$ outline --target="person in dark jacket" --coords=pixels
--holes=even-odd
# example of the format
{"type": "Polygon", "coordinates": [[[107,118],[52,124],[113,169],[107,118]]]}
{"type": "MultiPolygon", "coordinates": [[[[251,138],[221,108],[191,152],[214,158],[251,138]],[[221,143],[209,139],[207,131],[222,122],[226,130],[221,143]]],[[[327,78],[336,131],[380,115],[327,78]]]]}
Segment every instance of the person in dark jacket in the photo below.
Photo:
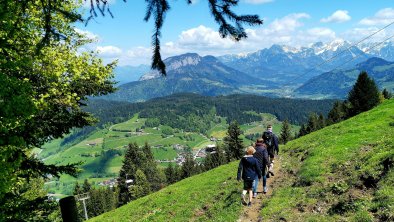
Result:
{"type": "MultiPolygon", "coordinates": [[[[265,141],[261,138],[258,138],[256,142],[255,148],[256,152],[252,155],[258,160],[260,168],[262,172],[263,186],[263,192],[267,194],[266,178],[267,170],[269,166],[269,161],[268,152],[265,144],[263,142],[265,141]]],[[[258,184],[260,179],[256,176],[254,181],[253,190],[253,198],[257,197],[257,192],[258,184]]]]}
{"type": "Polygon", "coordinates": [[[255,151],[254,147],[251,146],[247,148],[247,155],[244,156],[241,160],[239,164],[237,176],[237,180],[240,181],[241,177],[244,182],[244,185],[242,193],[242,203],[246,205],[245,196],[248,191],[249,193],[249,201],[247,205],[251,206],[252,202],[253,192],[252,194],[253,182],[256,177],[261,178],[262,175],[260,167],[257,159],[253,157],[253,155],[255,151]]]}
{"type": "Polygon", "coordinates": [[[266,144],[269,157],[270,161],[269,172],[272,176],[274,176],[273,165],[274,164],[275,152],[277,155],[279,151],[278,138],[273,132],[272,129],[272,125],[268,125],[267,128],[268,129],[264,132],[263,133],[262,138],[264,139],[264,143],[266,144]]]}

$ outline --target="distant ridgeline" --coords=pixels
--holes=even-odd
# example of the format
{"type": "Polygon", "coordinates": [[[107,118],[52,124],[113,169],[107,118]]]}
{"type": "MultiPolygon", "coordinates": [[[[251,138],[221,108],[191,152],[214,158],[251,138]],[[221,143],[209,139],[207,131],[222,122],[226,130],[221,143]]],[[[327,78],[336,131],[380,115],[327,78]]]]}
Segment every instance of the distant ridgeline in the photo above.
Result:
{"type": "Polygon", "coordinates": [[[141,103],[134,103],[100,100],[91,100],[85,109],[93,114],[99,121],[95,127],[89,127],[79,130],[72,135],[65,139],[67,143],[75,137],[80,137],[86,135],[92,131],[97,127],[102,127],[106,124],[123,122],[131,118],[134,114],[139,113],[139,117],[148,119],[146,124],[150,124],[150,127],[161,124],[188,131],[204,133],[214,125],[221,121],[221,117],[225,117],[228,123],[235,120],[242,124],[262,120],[262,116],[257,113],[269,113],[274,115],[281,121],[287,119],[292,123],[298,125],[305,122],[311,112],[321,113],[326,116],[332,106],[334,100],[311,100],[301,99],[271,98],[254,95],[234,95],[210,97],[190,93],[176,94],[167,97],[157,98],[141,103]]]}

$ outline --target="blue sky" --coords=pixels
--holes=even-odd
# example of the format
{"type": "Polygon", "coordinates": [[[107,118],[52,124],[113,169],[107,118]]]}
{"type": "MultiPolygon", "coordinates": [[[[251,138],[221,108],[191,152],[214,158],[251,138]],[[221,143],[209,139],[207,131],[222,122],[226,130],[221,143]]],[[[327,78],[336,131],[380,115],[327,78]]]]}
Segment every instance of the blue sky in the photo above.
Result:
{"type": "MultiPolygon", "coordinates": [[[[194,4],[188,6],[185,0],[169,0],[171,8],[167,15],[162,32],[162,53],[164,58],[170,56],[190,52],[196,52],[202,55],[215,55],[234,54],[252,52],[269,47],[273,44],[289,45],[295,47],[306,46],[317,41],[330,42],[338,39],[353,42],[357,41],[394,21],[394,0],[270,0],[240,0],[239,6],[233,9],[240,14],[258,14],[264,21],[264,25],[257,27],[246,27],[249,38],[238,43],[228,39],[221,39],[216,31],[218,27],[209,13],[207,0],[194,0],[194,4]]],[[[119,65],[130,65],[149,64],[151,55],[151,37],[153,29],[153,21],[145,22],[143,20],[146,5],[144,0],[129,0],[125,3],[121,0],[110,0],[110,8],[115,17],[108,16],[95,18],[86,27],[82,24],[76,24],[78,30],[96,39],[95,43],[85,47],[90,50],[97,50],[102,58],[107,62],[115,59],[119,59],[119,65]]],[[[394,34],[394,24],[369,40],[378,42],[394,34]]]]}

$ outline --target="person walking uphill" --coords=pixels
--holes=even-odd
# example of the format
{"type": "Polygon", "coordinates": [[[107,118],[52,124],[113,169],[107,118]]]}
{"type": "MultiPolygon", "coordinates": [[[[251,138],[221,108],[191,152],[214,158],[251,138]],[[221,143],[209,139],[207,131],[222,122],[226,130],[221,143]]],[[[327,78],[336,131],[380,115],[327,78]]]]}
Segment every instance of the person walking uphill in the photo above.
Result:
{"type": "Polygon", "coordinates": [[[243,178],[244,185],[241,197],[242,197],[242,203],[246,205],[245,196],[248,191],[249,195],[249,201],[247,205],[251,206],[252,202],[252,198],[253,194],[252,191],[254,179],[257,177],[260,179],[262,175],[262,173],[257,159],[253,157],[255,150],[255,149],[251,146],[247,148],[247,154],[241,159],[239,164],[237,176],[237,180],[239,181],[243,178]]]}
{"type": "MultiPolygon", "coordinates": [[[[267,170],[268,166],[269,168],[269,161],[268,152],[266,148],[266,146],[263,142],[265,141],[261,138],[258,138],[256,142],[256,151],[253,155],[258,161],[259,162],[259,166],[262,172],[263,186],[263,192],[266,193],[267,193],[267,189],[268,191],[266,184],[267,176],[266,178],[267,170]]],[[[259,180],[260,179],[256,176],[253,187],[253,196],[254,198],[257,197],[257,191],[259,180]]]]}
{"type": "Polygon", "coordinates": [[[272,176],[274,176],[273,165],[274,164],[275,152],[277,155],[279,151],[278,138],[273,132],[272,129],[272,125],[268,125],[267,128],[268,129],[264,132],[263,133],[262,137],[267,147],[267,149],[269,156],[270,159],[269,172],[272,176]]]}

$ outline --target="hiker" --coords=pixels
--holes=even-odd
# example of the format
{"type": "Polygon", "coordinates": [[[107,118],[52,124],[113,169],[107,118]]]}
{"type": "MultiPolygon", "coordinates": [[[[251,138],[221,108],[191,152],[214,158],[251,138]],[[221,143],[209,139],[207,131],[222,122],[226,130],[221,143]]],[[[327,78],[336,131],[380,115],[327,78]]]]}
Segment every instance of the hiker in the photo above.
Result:
{"type": "MultiPolygon", "coordinates": [[[[268,188],[267,190],[266,182],[267,178],[266,175],[268,172],[267,167],[268,169],[269,164],[269,160],[268,153],[266,146],[266,144],[264,144],[264,140],[262,138],[258,138],[255,144],[255,148],[256,152],[252,155],[258,160],[260,169],[262,171],[263,187],[263,193],[267,193],[268,188]]],[[[260,179],[256,176],[254,181],[253,188],[253,198],[257,198],[257,192],[258,184],[260,179]]]]}
{"type": "Polygon", "coordinates": [[[267,150],[269,155],[269,159],[270,163],[268,173],[269,171],[268,178],[270,173],[273,177],[274,176],[273,165],[274,163],[275,153],[278,154],[279,150],[278,141],[278,137],[273,133],[272,129],[272,125],[268,125],[267,128],[268,129],[264,132],[263,133],[262,137],[267,147],[267,150]]]}
{"type": "Polygon", "coordinates": [[[254,179],[257,177],[260,179],[262,175],[261,172],[259,164],[257,159],[253,157],[253,155],[255,151],[254,147],[251,146],[247,148],[246,154],[241,160],[239,164],[237,176],[237,181],[241,181],[241,175],[244,183],[243,190],[241,195],[243,204],[246,204],[245,197],[245,196],[248,191],[249,195],[249,201],[247,205],[251,207],[253,194],[252,191],[254,179]]]}

